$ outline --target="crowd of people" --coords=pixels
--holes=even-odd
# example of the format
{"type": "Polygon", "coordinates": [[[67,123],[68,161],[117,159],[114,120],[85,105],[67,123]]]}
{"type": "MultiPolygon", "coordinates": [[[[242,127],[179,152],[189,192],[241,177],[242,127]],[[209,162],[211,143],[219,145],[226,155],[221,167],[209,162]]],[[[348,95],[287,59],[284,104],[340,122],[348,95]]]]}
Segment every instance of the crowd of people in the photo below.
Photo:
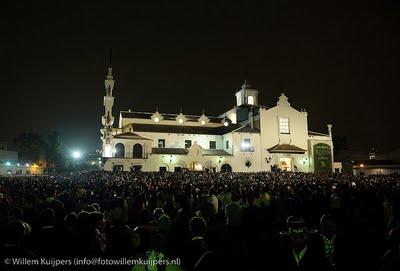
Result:
{"type": "Polygon", "coordinates": [[[112,172],[95,171],[69,175],[55,175],[22,177],[10,176],[0,177],[0,254],[3,258],[18,257],[34,258],[39,257],[61,258],[88,257],[143,259],[151,258],[180,259],[178,264],[151,266],[119,266],[117,270],[285,270],[400,270],[400,176],[370,176],[318,175],[307,173],[224,173],[202,172],[162,173],[150,172],[112,172]]]}

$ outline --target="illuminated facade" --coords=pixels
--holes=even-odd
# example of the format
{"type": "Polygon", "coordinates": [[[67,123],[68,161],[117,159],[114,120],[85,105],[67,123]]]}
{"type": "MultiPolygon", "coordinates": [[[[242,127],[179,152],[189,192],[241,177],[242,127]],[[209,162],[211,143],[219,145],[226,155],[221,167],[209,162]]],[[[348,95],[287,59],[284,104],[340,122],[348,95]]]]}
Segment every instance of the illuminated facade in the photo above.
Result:
{"type": "Polygon", "coordinates": [[[114,119],[112,114],[114,81],[111,68],[109,68],[105,84],[106,94],[104,98],[104,106],[105,110],[102,120],[102,145],[103,169],[108,171],[115,170],[170,171],[197,170],[249,172],[278,170],[282,171],[317,172],[333,172],[333,162],[332,125],[328,125],[328,134],[308,131],[307,111],[303,110],[298,111],[291,106],[286,96],[282,93],[277,102],[276,106],[270,108],[259,105],[258,91],[246,82],[236,94],[236,106],[218,116],[206,116],[204,112],[200,115],[170,114],[155,112],[148,112],[120,111],[118,127],[113,127],[114,119]]]}

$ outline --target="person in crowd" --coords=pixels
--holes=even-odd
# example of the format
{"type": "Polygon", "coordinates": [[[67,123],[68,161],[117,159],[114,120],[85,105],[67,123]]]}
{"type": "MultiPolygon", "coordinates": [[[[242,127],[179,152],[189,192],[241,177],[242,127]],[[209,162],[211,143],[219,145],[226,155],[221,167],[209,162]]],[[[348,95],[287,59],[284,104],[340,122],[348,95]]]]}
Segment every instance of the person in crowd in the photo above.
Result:
{"type": "Polygon", "coordinates": [[[333,267],[335,265],[335,261],[334,256],[335,258],[336,242],[336,228],[335,223],[331,215],[324,215],[321,217],[320,224],[320,232],[322,239],[324,243],[325,255],[328,260],[333,267]]]}
{"type": "Polygon", "coordinates": [[[329,270],[334,263],[335,271],[361,268],[365,270],[395,270],[398,265],[398,243],[395,233],[400,221],[400,179],[398,175],[360,176],[282,172],[233,173],[203,172],[107,172],[102,171],[82,172],[70,175],[23,176],[0,176],[0,236],[1,260],[8,255],[35,255],[39,257],[126,257],[130,258],[149,257],[148,252],[153,251],[167,259],[181,259],[183,268],[199,270],[219,268],[233,270],[313,270],[329,270]],[[384,243],[390,229],[390,243],[384,243]],[[297,216],[286,223],[287,216],[297,216]],[[320,232],[311,231],[310,228],[318,228],[320,232]]]}
{"type": "Polygon", "coordinates": [[[191,235],[191,240],[188,246],[187,250],[185,254],[185,264],[190,271],[196,262],[204,252],[204,238],[207,230],[207,226],[205,220],[201,217],[192,217],[190,220],[189,228],[191,235]]]}
{"type": "Polygon", "coordinates": [[[232,202],[226,205],[225,210],[226,221],[226,225],[230,226],[231,227],[237,227],[241,225],[242,221],[243,209],[240,203],[241,199],[239,194],[236,192],[232,194],[232,202]]]}
{"type": "Polygon", "coordinates": [[[285,271],[302,270],[332,270],[328,260],[325,255],[324,245],[321,238],[315,233],[317,232],[308,229],[305,222],[302,218],[292,216],[287,219],[287,232],[282,232],[281,249],[280,270],[285,271]]]}

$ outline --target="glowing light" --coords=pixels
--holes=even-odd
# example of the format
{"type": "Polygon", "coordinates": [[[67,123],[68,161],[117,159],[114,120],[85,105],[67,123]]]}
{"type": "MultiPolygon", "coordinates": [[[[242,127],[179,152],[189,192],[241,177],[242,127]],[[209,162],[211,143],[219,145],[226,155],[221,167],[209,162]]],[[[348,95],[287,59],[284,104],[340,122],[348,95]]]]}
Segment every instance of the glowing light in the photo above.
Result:
{"type": "Polygon", "coordinates": [[[248,104],[250,105],[254,105],[254,97],[252,96],[248,96],[248,104]]]}
{"type": "Polygon", "coordinates": [[[202,125],[205,125],[206,123],[205,119],[204,121],[203,119],[201,122],[202,125]]]}
{"type": "Polygon", "coordinates": [[[81,158],[81,152],[79,151],[73,151],[72,153],[72,157],[75,159],[77,159],[81,158]]]}
{"type": "Polygon", "coordinates": [[[360,167],[364,167],[364,164],[360,164],[360,167]]]}
{"type": "MultiPolygon", "coordinates": [[[[110,144],[106,144],[104,148],[104,157],[112,157],[112,149],[110,144]]],[[[100,161],[100,158],[99,159],[100,161]]]]}
{"type": "Polygon", "coordinates": [[[26,163],[25,166],[28,167],[31,165],[28,163],[26,163]]]}
{"type": "Polygon", "coordinates": [[[11,163],[7,161],[6,164],[8,166],[12,165],[11,164],[11,163]]]}
{"type": "Polygon", "coordinates": [[[92,160],[91,165],[95,165],[95,162],[93,161],[92,160]]]}
{"type": "Polygon", "coordinates": [[[242,142],[241,145],[241,147],[245,149],[245,148],[249,148],[250,146],[251,145],[247,142],[242,142]]]}
{"type": "Polygon", "coordinates": [[[158,117],[155,117],[154,120],[154,122],[158,123],[160,120],[158,117]]]}
{"type": "Polygon", "coordinates": [[[180,124],[182,124],[186,121],[186,117],[181,113],[178,115],[177,115],[176,119],[175,117],[176,121],[180,124]]]}
{"type": "Polygon", "coordinates": [[[20,166],[19,162],[18,164],[17,162],[17,166],[20,166]]]}
{"type": "Polygon", "coordinates": [[[229,122],[227,121],[226,122],[225,120],[224,125],[226,128],[229,124],[229,122]]]}

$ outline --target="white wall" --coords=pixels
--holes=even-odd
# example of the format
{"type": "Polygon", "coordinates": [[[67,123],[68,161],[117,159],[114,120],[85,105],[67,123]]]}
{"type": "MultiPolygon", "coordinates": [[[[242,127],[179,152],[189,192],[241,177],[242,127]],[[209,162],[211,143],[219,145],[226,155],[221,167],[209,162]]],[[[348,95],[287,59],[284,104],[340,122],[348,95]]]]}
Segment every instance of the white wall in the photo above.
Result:
{"type": "Polygon", "coordinates": [[[260,108],[260,125],[261,137],[260,135],[261,159],[264,160],[268,157],[272,157],[270,163],[261,163],[261,170],[267,171],[270,170],[271,165],[279,164],[279,158],[287,157],[292,159],[293,164],[292,166],[296,165],[297,169],[300,171],[309,171],[308,164],[304,165],[304,159],[308,157],[308,151],[303,154],[272,154],[268,152],[268,149],[278,144],[289,144],[294,145],[303,149],[308,150],[308,132],[307,113],[298,111],[291,107],[289,103],[282,103],[269,109],[260,108]],[[279,127],[279,117],[285,117],[289,118],[289,126],[290,134],[280,134],[279,127]]]}
{"type": "Polygon", "coordinates": [[[158,139],[165,139],[165,147],[170,148],[185,148],[185,140],[191,140],[193,145],[196,141],[198,145],[205,149],[209,149],[209,141],[216,141],[216,149],[224,149],[223,141],[223,137],[219,135],[210,135],[188,134],[171,134],[165,133],[135,132],[135,133],[144,137],[150,138],[153,140],[151,144],[152,147],[158,147],[158,139]]]}

